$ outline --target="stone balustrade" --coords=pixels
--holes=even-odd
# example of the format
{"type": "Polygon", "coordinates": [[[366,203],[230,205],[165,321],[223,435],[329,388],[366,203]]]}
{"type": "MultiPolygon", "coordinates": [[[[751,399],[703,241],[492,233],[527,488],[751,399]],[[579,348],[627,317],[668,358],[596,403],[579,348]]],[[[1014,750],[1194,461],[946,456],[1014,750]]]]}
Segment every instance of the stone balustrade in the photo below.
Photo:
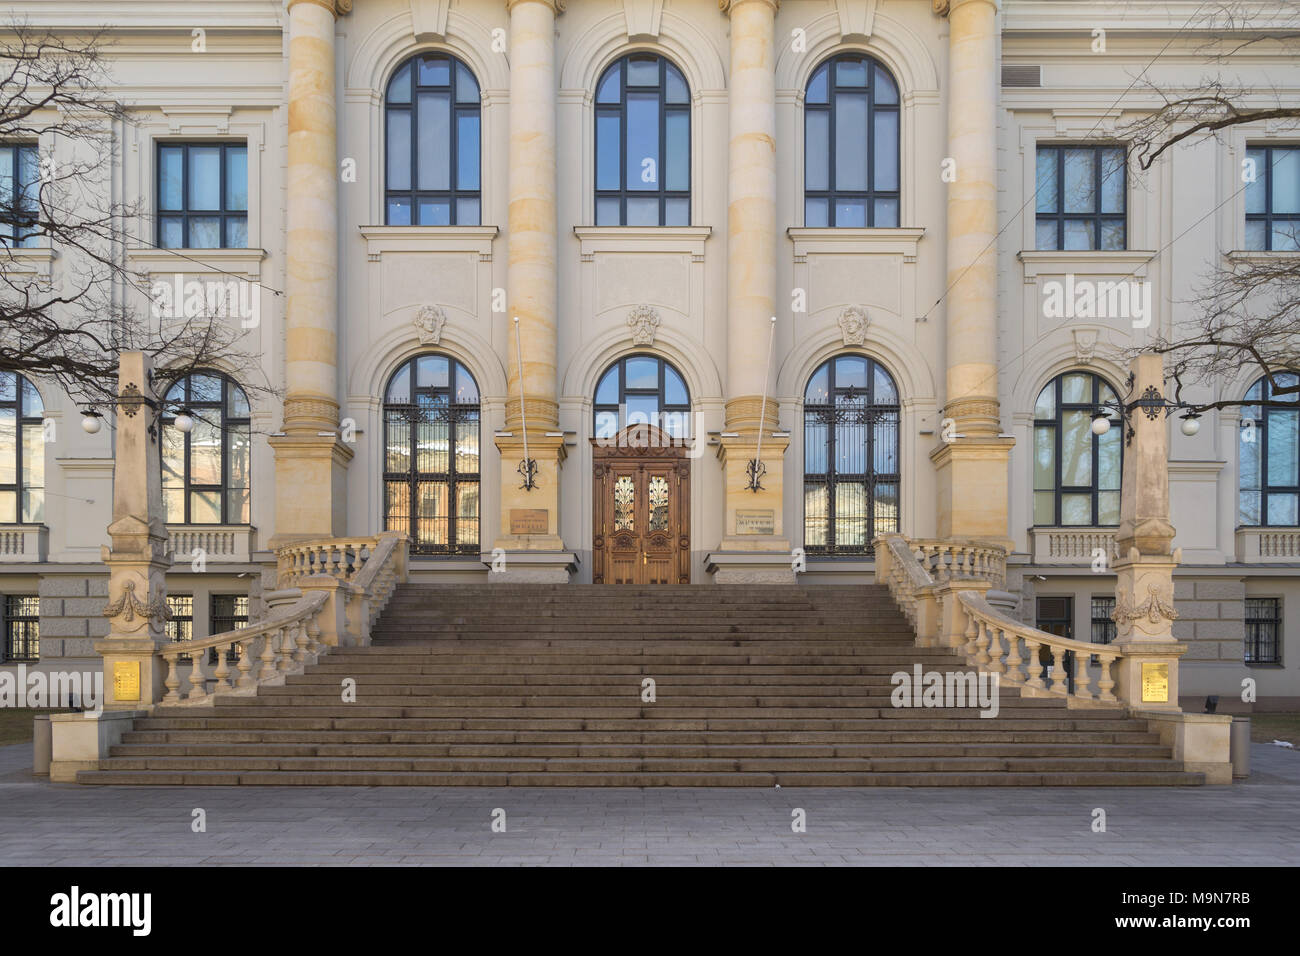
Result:
{"type": "Polygon", "coordinates": [[[24,563],[41,562],[46,560],[48,549],[48,529],[43,525],[35,524],[15,525],[0,526],[0,563],[24,563]]]}
{"type": "Polygon", "coordinates": [[[1034,562],[1040,564],[1073,565],[1090,565],[1098,556],[1098,551],[1102,552],[1108,565],[1119,557],[1114,529],[1090,527],[1035,527],[1030,530],[1034,562]]]}
{"type": "Polygon", "coordinates": [[[327,538],[296,542],[277,551],[278,587],[289,588],[297,586],[306,578],[313,575],[326,575],[342,581],[350,581],[362,571],[378,545],[379,536],[349,538],[327,538]]]}
{"type": "Polygon", "coordinates": [[[168,525],[168,546],[176,563],[190,562],[198,551],[207,560],[241,563],[249,562],[254,548],[252,539],[255,529],[245,525],[168,525]]]}
{"type": "Polygon", "coordinates": [[[997,587],[1004,587],[1006,579],[1006,551],[999,546],[975,542],[917,539],[908,542],[913,553],[937,584],[957,578],[985,580],[997,587]]]}
{"type": "Polygon", "coordinates": [[[1288,563],[1300,561],[1300,528],[1293,527],[1279,528],[1238,528],[1236,534],[1236,557],[1238,561],[1249,563],[1288,563]]]}

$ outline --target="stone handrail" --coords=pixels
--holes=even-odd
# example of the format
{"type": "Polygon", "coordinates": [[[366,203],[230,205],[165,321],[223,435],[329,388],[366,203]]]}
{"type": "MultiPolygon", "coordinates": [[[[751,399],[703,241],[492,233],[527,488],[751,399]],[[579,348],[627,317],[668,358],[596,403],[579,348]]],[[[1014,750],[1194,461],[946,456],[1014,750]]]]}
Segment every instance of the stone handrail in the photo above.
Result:
{"type": "MultiPolygon", "coordinates": [[[[1120,702],[1113,692],[1112,666],[1123,656],[1113,645],[1092,644],[1059,637],[1014,620],[990,604],[984,596],[990,581],[976,573],[981,567],[978,547],[955,544],[948,550],[930,548],[928,553],[947,570],[941,580],[927,568],[927,549],[895,533],[876,539],[876,580],[887,585],[896,603],[915,628],[918,646],[948,646],[964,657],[969,666],[1000,675],[1000,681],[1020,687],[1022,697],[1048,697],[1069,698],[1073,706],[1120,706],[1120,702]],[[953,574],[949,556],[966,549],[966,555],[975,555],[974,571],[969,576],[953,574]],[[1100,667],[1095,692],[1091,689],[1090,657],[1098,657],[1100,667]],[[1052,660],[1046,674],[1039,656],[1040,648],[1047,648],[1052,660]],[[1073,691],[1065,656],[1073,651],[1073,691]]],[[[996,572],[997,561],[982,566],[996,572]]]]}
{"type": "Polygon", "coordinates": [[[943,583],[951,579],[962,578],[985,580],[997,587],[1006,586],[1006,551],[1001,547],[985,543],[922,539],[915,539],[908,542],[910,548],[937,583],[943,583]]]}
{"type": "Polygon", "coordinates": [[[300,673],[336,645],[368,645],[372,626],[398,584],[406,579],[407,537],[399,533],[389,532],[371,538],[297,543],[277,551],[281,586],[291,585],[281,594],[293,603],[275,608],[264,622],[201,639],[171,643],[157,650],[167,667],[165,704],[209,704],[216,695],[252,695],[258,686],[283,684],[286,674],[300,673]],[[201,664],[208,649],[218,649],[211,690],[201,664]],[[191,658],[187,693],[181,697],[180,658],[187,655],[191,658]],[[239,677],[232,686],[228,656],[234,650],[239,677]]]}
{"type": "Polygon", "coordinates": [[[179,658],[188,655],[191,659],[191,670],[187,676],[190,686],[185,702],[207,702],[216,694],[252,695],[260,684],[282,684],[286,673],[300,671],[305,664],[315,662],[325,647],[320,641],[321,629],[316,619],[328,596],[319,591],[306,594],[288,608],[279,609],[266,620],[255,625],[197,640],[173,642],[159,649],[158,653],[167,665],[165,705],[182,703],[178,670],[179,658]],[[209,693],[201,664],[209,648],[218,649],[214,688],[209,693]],[[233,685],[229,682],[230,672],[228,654],[232,649],[237,653],[236,667],[240,674],[233,685]],[[254,675],[254,644],[260,665],[254,675]]]}

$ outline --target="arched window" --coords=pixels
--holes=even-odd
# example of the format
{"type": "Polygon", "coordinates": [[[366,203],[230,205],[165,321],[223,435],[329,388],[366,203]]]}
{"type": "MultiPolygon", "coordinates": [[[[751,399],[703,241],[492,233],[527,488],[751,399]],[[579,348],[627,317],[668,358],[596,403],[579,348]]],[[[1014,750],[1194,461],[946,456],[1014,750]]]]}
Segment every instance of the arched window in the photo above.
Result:
{"type": "MultiPolygon", "coordinates": [[[[1241,408],[1242,425],[1239,436],[1240,485],[1238,523],[1243,526],[1300,526],[1300,403],[1296,392],[1275,395],[1275,386],[1265,377],[1256,382],[1246,395],[1247,401],[1255,403],[1241,408]]],[[[1274,377],[1280,387],[1297,385],[1297,375],[1293,373],[1277,373],[1274,377]]]]}
{"type": "Polygon", "coordinates": [[[222,372],[201,370],[175,381],[167,390],[162,421],[161,457],[164,512],[167,523],[240,525],[250,523],[250,406],[245,392],[222,372]],[[176,427],[175,419],[180,410],[185,410],[194,421],[188,434],[176,427]]]}
{"type": "Polygon", "coordinates": [[[37,389],[23,376],[10,372],[0,372],[0,523],[41,523],[44,519],[44,457],[43,404],[37,389]]]}
{"type": "Polygon", "coordinates": [[[385,100],[385,141],[386,147],[385,220],[388,225],[479,225],[480,221],[480,89],[471,71],[456,58],[442,53],[417,54],[397,69],[388,85],[385,100]]]}
{"type": "Polygon", "coordinates": [[[686,226],[690,221],[690,111],[688,86],[679,69],[662,57],[645,52],[624,56],[606,68],[596,87],[596,226],[686,226]]]}
{"type": "Polygon", "coordinates": [[[804,547],[809,554],[870,554],[874,537],[899,530],[899,477],[900,409],[897,387],[888,372],[872,359],[857,355],[842,355],[824,362],[811,376],[804,395],[804,547]]]}
{"type": "Polygon", "coordinates": [[[1114,390],[1096,374],[1075,371],[1062,374],[1047,384],[1038,396],[1034,413],[1034,525],[1039,526],[1115,526],[1119,523],[1123,428],[1113,427],[1100,437],[1092,432],[1093,415],[1101,404],[1118,402],[1114,390]]]}
{"type": "Polygon", "coordinates": [[[424,354],[403,362],[389,381],[384,400],[385,443],[384,480],[385,529],[405,532],[410,535],[412,552],[430,554],[478,554],[480,546],[480,400],[475,380],[461,363],[443,354],[424,354]]]}
{"type": "Polygon", "coordinates": [[[805,100],[805,227],[898,227],[900,219],[899,199],[900,193],[900,103],[898,86],[884,66],[865,54],[843,53],[830,58],[815,70],[807,85],[805,100]]]}
{"type": "Polygon", "coordinates": [[[598,441],[611,439],[625,427],[648,424],[659,429],[672,439],[688,439],[690,435],[690,398],[684,379],[673,366],[661,358],[650,355],[631,355],[614,362],[599,379],[594,404],[594,435],[598,441]]]}

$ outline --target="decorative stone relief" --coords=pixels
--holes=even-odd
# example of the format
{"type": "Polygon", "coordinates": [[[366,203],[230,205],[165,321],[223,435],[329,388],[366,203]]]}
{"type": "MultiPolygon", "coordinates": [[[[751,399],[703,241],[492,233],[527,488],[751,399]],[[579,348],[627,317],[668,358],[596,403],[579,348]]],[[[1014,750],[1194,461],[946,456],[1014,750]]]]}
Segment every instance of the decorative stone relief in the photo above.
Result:
{"type": "Polygon", "coordinates": [[[843,342],[845,346],[865,346],[869,321],[866,310],[859,306],[849,306],[839,316],[838,323],[843,335],[843,342]]]}
{"type": "Polygon", "coordinates": [[[624,0],[624,9],[628,39],[633,40],[657,40],[659,36],[663,5],[663,0],[624,0]]]}
{"type": "Polygon", "coordinates": [[[439,344],[442,331],[447,320],[445,314],[441,308],[435,305],[430,304],[422,307],[411,322],[416,328],[421,343],[425,345],[435,345],[439,344]]]}
{"type": "Polygon", "coordinates": [[[648,305],[642,304],[634,308],[628,316],[627,323],[631,331],[634,344],[642,346],[652,346],[657,329],[661,323],[661,318],[655,309],[648,305]]]}
{"type": "Polygon", "coordinates": [[[1111,616],[1123,634],[1129,631],[1134,623],[1144,620],[1151,624],[1157,625],[1165,621],[1175,621],[1180,616],[1171,603],[1164,600],[1156,584],[1150,584],[1148,588],[1148,598],[1140,604],[1130,604],[1126,597],[1121,595],[1111,616]]]}
{"type": "Polygon", "coordinates": [[[123,585],[123,591],[115,601],[111,601],[103,610],[103,616],[111,618],[121,615],[122,621],[129,624],[134,623],[137,616],[143,619],[137,628],[154,619],[161,625],[172,618],[171,611],[165,600],[158,598],[142,602],[135,595],[135,582],[129,581],[123,585]]]}
{"type": "Polygon", "coordinates": [[[1081,365],[1089,365],[1093,359],[1098,338],[1097,330],[1081,329],[1073,330],[1076,359],[1081,365]]]}
{"type": "Polygon", "coordinates": [[[835,0],[842,40],[865,40],[871,37],[878,0],[835,0]]]}

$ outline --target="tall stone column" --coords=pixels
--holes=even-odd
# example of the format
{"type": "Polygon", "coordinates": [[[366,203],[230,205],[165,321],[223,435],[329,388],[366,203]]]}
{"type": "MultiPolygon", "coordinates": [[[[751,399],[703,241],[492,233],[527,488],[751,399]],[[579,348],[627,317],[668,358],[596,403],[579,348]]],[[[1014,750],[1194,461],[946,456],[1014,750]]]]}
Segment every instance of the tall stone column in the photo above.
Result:
{"type": "Polygon", "coordinates": [[[557,338],[556,78],[555,17],[564,10],[561,0],[507,0],[510,22],[510,74],[507,298],[510,319],[508,346],[508,386],[505,433],[495,438],[501,457],[501,533],[494,546],[507,554],[503,572],[490,574],[490,580],[567,581],[573,561],[559,535],[560,466],[565,456],[563,437],[559,435],[556,372],[557,338]],[[528,458],[537,468],[529,488],[519,467],[528,458]]]}
{"type": "Polygon", "coordinates": [[[1001,437],[998,389],[996,236],[998,231],[996,137],[999,88],[997,0],[934,0],[934,9],[949,20],[948,109],[948,157],[955,162],[956,179],[947,185],[946,372],[943,443],[931,453],[938,484],[938,532],[941,537],[996,540],[1008,545],[1008,458],[1015,439],[1001,437]]]}
{"type": "Polygon", "coordinates": [[[784,455],[789,440],[772,436],[778,424],[779,405],[770,395],[769,343],[776,306],[776,134],[774,22],[779,0],[719,0],[730,19],[727,338],[726,425],[718,450],[725,477],[726,506],[724,536],[719,548],[708,557],[716,583],[794,582],[789,541],[785,536],[782,504],[784,455]],[[748,466],[760,455],[760,429],[762,470],[759,491],[752,488],[748,466]]]}
{"type": "Polygon", "coordinates": [[[335,16],[351,11],[352,0],[289,0],[289,92],[286,185],[286,394],[281,435],[269,439],[276,453],[276,532],[270,546],[308,538],[345,534],[345,469],[353,451],[338,438],[338,198],[337,113],[335,91],[335,16]]]}
{"type": "Polygon", "coordinates": [[[1168,426],[1163,403],[1163,360],[1158,354],[1143,353],[1132,362],[1133,387],[1126,401],[1151,401],[1151,407],[1130,406],[1125,428],[1120,523],[1115,536],[1119,558],[1113,563],[1116,574],[1116,604],[1113,616],[1117,626],[1116,645],[1124,654],[1115,677],[1117,696],[1128,704],[1145,709],[1178,711],[1178,660],[1187,648],[1172,637],[1172,622],[1178,615],[1174,608],[1172,575],[1181,555],[1170,548],[1176,532],[1170,520],[1168,473],[1168,426]]]}

